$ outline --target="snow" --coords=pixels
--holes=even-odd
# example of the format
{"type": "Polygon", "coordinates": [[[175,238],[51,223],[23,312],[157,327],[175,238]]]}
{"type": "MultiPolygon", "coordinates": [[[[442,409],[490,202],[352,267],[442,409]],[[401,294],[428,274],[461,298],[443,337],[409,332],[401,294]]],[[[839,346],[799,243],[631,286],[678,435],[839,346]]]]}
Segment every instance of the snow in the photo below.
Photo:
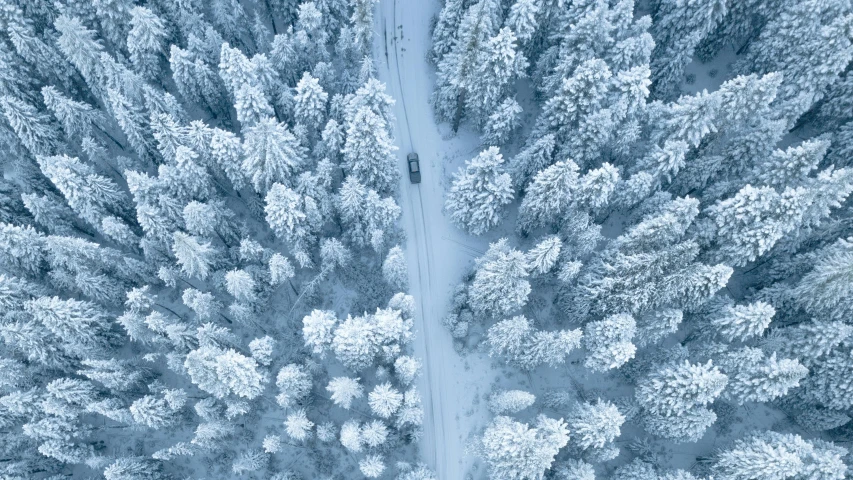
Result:
{"type": "Polygon", "coordinates": [[[482,418],[463,417],[459,414],[488,394],[488,384],[496,375],[488,358],[481,355],[462,357],[454,350],[452,336],[440,323],[448,312],[452,292],[475,258],[485,253],[490,238],[473,238],[452,226],[442,211],[448,166],[456,167],[479,151],[479,140],[473,133],[462,131],[455,137],[442,132],[448,127],[437,125],[429,101],[433,89],[434,75],[426,59],[431,40],[429,19],[439,11],[438,2],[423,1],[382,0],[375,18],[377,37],[375,52],[378,78],[387,85],[388,93],[397,100],[394,109],[398,164],[401,172],[400,187],[403,226],[407,235],[405,247],[409,266],[410,292],[416,299],[418,308],[415,352],[425,363],[419,386],[424,398],[424,435],[421,441],[422,454],[428,465],[434,468],[440,480],[461,479],[475,458],[465,456],[465,448],[471,436],[472,425],[485,423],[486,409],[477,409],[482,418]],[[412,151],[419,153],[422,180],[421,184],[410,184],[405,156],[412,151]]]}

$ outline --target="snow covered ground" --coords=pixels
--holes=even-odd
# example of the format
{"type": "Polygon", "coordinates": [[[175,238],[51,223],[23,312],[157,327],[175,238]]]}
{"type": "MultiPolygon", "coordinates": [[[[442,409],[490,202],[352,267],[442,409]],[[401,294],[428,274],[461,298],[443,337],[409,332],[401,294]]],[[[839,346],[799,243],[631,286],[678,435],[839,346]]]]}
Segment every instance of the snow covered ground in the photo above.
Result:
{"type": "Polygon", "coordinates": [[[477,409],[478,420],[471,409],[478,397],[488,395],[488,385],[495,376],[488,357],[480,355],[459,356],[454,349],[451,336],[441,323],[449,308],[453,289],[472,264],[473,259],[484,253],[491,238],[472,238],[454,227],[442,213],[446,180],[450,173],[480,150],[477,135],[464,132],[451,136],[447,125],[436,125],[429,101],[434,81],[432,69],[426,60],[430,39],[430,20],[440,7],[435,1],[382,0],[376,15],[377,40],[375,53],[378,75],[395,99],[396,136],[401,177],[400,184],[403,224],[406,232],[411,294],[415,297],[419,307],[416,353],[423,359],[425,368],[421,386],[425,410],[422,456],[442,480],[461,479],[474,459],[464,454],[473,426],[485,420],[486,409],[477,409]],[[423,183],[414,186],[409,180],[405,156],[412,151],[419,153],[423,183]]]}

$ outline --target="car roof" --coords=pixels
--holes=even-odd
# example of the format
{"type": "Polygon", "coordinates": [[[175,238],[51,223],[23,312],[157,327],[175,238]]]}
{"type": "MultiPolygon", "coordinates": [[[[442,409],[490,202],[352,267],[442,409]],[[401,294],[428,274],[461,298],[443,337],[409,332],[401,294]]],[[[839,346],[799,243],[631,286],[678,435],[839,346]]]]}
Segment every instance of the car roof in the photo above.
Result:
{"type": "Polygon", "coordinates": [[[417,160],[418,158],[418,154],[414,152],[410,153],[407,155],[408,160],[417,160]]]}

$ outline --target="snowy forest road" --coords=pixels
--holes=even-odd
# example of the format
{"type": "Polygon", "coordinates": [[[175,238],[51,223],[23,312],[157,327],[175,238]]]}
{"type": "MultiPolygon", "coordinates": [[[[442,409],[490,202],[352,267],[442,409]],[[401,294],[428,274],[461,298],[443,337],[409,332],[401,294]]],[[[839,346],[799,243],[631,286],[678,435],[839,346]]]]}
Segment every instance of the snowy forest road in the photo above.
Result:
{"type": "Polygon", "coordinates": [[[424,362],[424,370],[419,387],[423,397],[424,411],[424,434],[421,440],[421,455],[441,480],[461,480],[466,470],[465,448],[474,418],[472,414],[462,415],[481,393],[478,387],[488,381],[490,369],[488,361],[474,369],[471,364],[485,362],[482,358],[461,358],[453,348],[453,340],[441,321],[449,309],[454,288],[468,269],[474,257],[487,248],[484,239],[472,239],[452,226],[442,212],[444,200],[444,158],[451,152],[469,152],[478,148],[477,138],[455,137],[446,139],[437,127],[429,101],[433,86],[433,73],[426,60],[431,43],[430,20],[440,7],[436,1],[381,0],[375,19],[377,41],[374,55],[379,76],[395,100],[397,154],[401,175],[400,182],[402,221],[407,237],[406,249],[409,269],[410,289],[418,308],[415,352],[424,362]],[[418,152],[423,183],[410,184],[405,156],[410,152],[418,152]]]}

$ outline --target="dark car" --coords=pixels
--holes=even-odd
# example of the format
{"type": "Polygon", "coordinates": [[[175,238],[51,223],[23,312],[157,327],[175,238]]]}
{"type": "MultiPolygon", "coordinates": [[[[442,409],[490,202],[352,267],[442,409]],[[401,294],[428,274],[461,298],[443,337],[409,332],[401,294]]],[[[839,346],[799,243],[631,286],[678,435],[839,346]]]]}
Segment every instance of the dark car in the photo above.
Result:
{"type": "Polygon", "coordinates": [[[421,175],[420,171],[418,154],[413,152],[408,154],[407,158],[408,164],[409,175],[411,183],[421,183],[421,175]]]}

